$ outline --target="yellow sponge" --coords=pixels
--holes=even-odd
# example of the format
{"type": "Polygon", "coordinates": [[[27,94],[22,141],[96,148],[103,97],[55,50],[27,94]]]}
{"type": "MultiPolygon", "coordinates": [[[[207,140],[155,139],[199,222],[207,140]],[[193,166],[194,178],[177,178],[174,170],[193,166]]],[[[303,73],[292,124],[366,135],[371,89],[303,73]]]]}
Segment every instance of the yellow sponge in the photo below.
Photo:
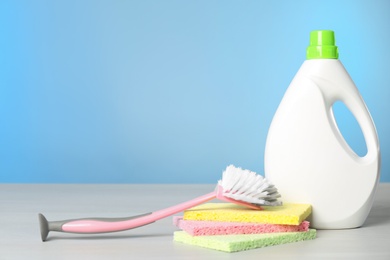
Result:
{"type": "Polygon", "coordinates": [[[262,206],[265,210],[255,210],[231,203],[207,203],[196,207],[186,210],[183,217],[186,220],[202,220],[228,222],[240,222],[263,223],[275,224],[298,225],[311,214],[311,204],[300,204],[286,203],[281,206],[262,206]]]}

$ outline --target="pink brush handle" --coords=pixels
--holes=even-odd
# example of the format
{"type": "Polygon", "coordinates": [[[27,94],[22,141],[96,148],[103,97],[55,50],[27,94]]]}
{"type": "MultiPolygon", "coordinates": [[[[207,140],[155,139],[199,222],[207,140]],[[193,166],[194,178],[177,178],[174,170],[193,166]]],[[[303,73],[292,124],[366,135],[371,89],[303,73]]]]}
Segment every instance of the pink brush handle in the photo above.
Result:
{"type": "Polygon", "coordinates": [[[122,231],[138,227],[152,223],[158,220],[185,210],[213,199],[216,198],[216,191],[196,198],[187,202],[148,214],[124,219],[96,218],[79,219],[71,220],[48,222],[43,215],[40,214],[41,232],[42,240],[45,241],[50,230],[51,231],[55,231],[77,233],[100,233],[122,231]]]}

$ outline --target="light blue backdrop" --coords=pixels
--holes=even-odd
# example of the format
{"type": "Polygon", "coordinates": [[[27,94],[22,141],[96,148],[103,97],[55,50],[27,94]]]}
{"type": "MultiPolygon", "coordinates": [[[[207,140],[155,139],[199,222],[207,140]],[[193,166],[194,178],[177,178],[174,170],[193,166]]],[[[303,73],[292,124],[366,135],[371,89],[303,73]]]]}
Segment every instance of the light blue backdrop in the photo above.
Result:
{"type": "MultiPolygon", "coordinates": [[[[38,1],[0,1],[0,182],[45,183],[216,183],[225,167],[231,163],[263,174],[263,158],[267,131],[274,113],[287,87],[303,61],[311,29],[331,29],[335,31],[341,59],[358,87],[375,121],[381,144],[382,158],[382,170],[381,181],[390,181],[390,46],[390,1],[143,1],[94,1],[76,0],[38,1]]],[[[341,105],[336,111],[341,130],[353,149],[362,156],[366,150],[364,140],[356,122],[341,105]]]]}

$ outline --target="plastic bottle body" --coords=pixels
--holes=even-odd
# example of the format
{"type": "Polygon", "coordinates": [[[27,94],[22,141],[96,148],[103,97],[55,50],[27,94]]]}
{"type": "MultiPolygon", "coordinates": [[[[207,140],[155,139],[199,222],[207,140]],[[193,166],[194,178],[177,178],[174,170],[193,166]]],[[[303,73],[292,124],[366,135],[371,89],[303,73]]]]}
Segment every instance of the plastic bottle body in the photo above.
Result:
{"type": "Polygon", "coordinates": [[[380,159],[379,142],[374,124],[365,104],[353,82],[339,60],[335,59],[314,59],[305,61],[291,83],[282,100],[272,121],[267,138],[265,153],[265,176],[279,189],[283,201],[288,202],[312,203],[313,211],[311,224],[314,228],[323,229],[337,229],[352,228],[361,226],[367,217],[372,205],[380,171],[380,159]],[[362,130],[367,146],[368,153],[363,157],[359,157],[348,145],[339,131],[331,108],[336,100],[344,103],[356,118],[362,130]]]}

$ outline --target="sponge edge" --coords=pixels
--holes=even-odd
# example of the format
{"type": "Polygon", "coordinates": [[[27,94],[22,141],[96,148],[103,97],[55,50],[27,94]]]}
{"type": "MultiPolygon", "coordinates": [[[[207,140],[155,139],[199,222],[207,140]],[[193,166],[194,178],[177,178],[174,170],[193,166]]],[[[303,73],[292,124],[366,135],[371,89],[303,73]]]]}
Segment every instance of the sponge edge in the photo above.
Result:
{"type": "Polygon", "coordinates": [[[208,236],[192,236],[183,231],[178,231],[174,232],[174,241],[180,242],[216,250],[227,252],[235,252],[252,249],[276,245],[314,239],[316,236],[316,229],[309,229],[308,231],[304,232],[271,233],[263,234],[228,235],[208,236]]]}
{"type": "Polygon", "coordinates": [[[284,225],[270,224],[254,223],[232,222],[201,221],[184,220],[180,217],[175,216],[174,219],[174,224],[181,229],[185,231],[189,234],[193,236],[216,235],[243,234],[275,233],[282,232],[301,232],[308,231],[310,222],[304,221],[299,225],[284,225]]]}
{"type": "Polygon", "coordinates": [[[273,224],[298,225],[310,215],[312,209],[310,204],[302,204],[286,203],[281,206],[263,206],[264,210],[254,210],[230,203],[207,203],[196,207],[194,207],[185,211],[183,216],[185,220],[205,220],[209,221],[232,222],[266,223],[273,224]]]}

